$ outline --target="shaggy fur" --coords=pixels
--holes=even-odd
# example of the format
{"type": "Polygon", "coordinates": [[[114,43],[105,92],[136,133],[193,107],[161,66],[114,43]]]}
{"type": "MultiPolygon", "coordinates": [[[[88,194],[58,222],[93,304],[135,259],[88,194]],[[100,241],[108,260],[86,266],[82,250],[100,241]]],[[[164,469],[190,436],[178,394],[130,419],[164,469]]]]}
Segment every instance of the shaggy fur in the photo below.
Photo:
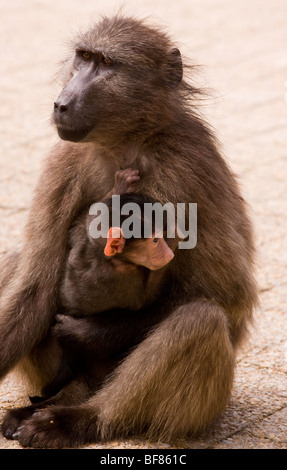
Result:
{"type": "Polygon", "coordinates": [[[46,447],[76,446],[89,442],[133,434],[168,440],[197,433],[208,426],[225,407],[231,393],[236,349],[244,338],[257,300],[257,290],[253,275],[253,259],[254,253],[252,228],[235,179],[221,155],[214,135],[195,110],[195,89],[185,81],[179,52],[165,34],[142,21],[118,16],[105,19],[75,41],[75,59],[67,60],[64,66],[64,89],[56,103],[54,120],[62,140],[52,150],[46,161],[33,201],[16,270],[2,292],[0,310],[0,373],[2,377],[21,360],[33,383],[44,384],[50,380],[58,366],[56,353],[49,341],[49,330],[59,306],[59,285],[66,255],[68,231],[83,209],[102,199],[113,184],[114,174],[118,169],[130,167],[138,169],[141,177],[136,190],[162,202],[183,203],[196,202],[198,206],[198,241],[195,250],[178,250],[171,266],[173,280],[169,287],[169,295],[161,305],[168,313],[167,317],[128,355],[101,389],[87,399],[84,384],[73,384],[54,400],[54,404],[33,415],[33,411],[13,410],[7,413],[2,427],[5,437],[17,438],[23,446],[46,447]],[[92,56],[91,62],[84,62],[83,50],[92,56]],[[87,82],[88,76],[97,77],[87,82]]]}

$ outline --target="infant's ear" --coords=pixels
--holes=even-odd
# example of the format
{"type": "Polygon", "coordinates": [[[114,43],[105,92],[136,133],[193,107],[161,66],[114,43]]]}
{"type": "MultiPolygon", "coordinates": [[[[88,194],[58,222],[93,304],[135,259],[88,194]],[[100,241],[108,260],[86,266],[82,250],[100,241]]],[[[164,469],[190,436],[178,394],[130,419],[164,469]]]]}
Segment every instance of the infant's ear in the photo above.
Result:
{"type": "Polygon", "coordinates": [[[104,250],[104,254],[107,256],[113,256],[123,251],[125,244],[126,241],[121,228],[117,227],[111,227],[108,232],[106,245],[104,250]]]}

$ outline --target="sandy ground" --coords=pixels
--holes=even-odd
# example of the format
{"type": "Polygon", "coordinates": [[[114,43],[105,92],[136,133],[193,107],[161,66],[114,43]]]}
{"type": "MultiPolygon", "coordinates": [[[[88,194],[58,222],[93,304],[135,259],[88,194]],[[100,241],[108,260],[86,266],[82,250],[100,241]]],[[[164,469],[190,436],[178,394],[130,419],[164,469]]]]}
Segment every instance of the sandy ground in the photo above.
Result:
{"type": "MultiPolygon", "coordinates": [[[[286,321],[287,299],[287,215],[286,179],[287,175],[287,0],[179,0],[173,3],[162,0],[126,1],[124,11],[141,16],[150,16],[154,22],[163,25],[177,41],[183,52],[201,66],[196,82],[215,91],[204,104],[202,110],[217,130],[230,165],[238,175],[243,194],[249,203],[255,226],[258,251],[258,278],[261,290],[261,304],[250,339],[239,355],[234,391],[231,402],[219,423],[206,435],[196,441],[178,444],[181,448],[287,448],[287,334],[286,321]]],[[[79,27],[88,25],[102,14],[115,13],[121,4],[110,0],[24,0],[0,1],[0,37],[2,46],[0,52],[0,253],[4,253],[18,246],[42,160],[56,139],[55,131],[48,125],[52,104],[59,90],[52,79],[66,46],[67,41],[79,27]]],[[[11,373],[0,386],[0,421],[6,409],[27,402],[27,394],[11,373]]],[[[107,448],[168,448],[167,444],[136,441],[113,442],[107,448]]],[[[19,448],[18,444],[0,437],[0,448],[19,448]]]]}

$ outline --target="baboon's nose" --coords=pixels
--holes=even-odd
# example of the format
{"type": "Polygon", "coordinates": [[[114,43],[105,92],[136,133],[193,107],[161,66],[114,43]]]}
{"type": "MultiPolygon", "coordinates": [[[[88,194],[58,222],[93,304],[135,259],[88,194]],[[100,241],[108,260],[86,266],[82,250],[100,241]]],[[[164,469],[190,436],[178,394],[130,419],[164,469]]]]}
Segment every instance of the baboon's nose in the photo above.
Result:
{"type": "Polygon", "coordinates": [[[66,112],[68,109],[68,108],[67,104],[63,104],[59,101],[55,101],[57,102],[54,102],[54,111],[57,112],[62,113],[62,114],[66,112]]]}

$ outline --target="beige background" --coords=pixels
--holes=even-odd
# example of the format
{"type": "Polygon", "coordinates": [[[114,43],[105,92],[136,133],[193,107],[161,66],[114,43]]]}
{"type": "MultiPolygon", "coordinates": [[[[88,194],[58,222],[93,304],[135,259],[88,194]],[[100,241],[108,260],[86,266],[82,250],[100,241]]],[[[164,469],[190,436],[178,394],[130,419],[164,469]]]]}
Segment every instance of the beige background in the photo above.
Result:
{"type": "MultiPolygon", "coordinates": [[[[287,172],[287,0],[179,0],[172,2],[161,0],[125,1],[124,11],[139,16],[150,16],[152,21],[165,27],[177,41],[184,54],[200,65],[197,83],[215,91],[203,104],[202,110],[216,129],[221,140],[229,163],[238,175],[243,193],[250,205],[255,225],[258,249],[258,277],[261,288],[261,304],[250,340],[239,355],[236,379],[232,400],[221,421],[202,439],[187,443],[177,443],[178,447],[247,448],[287,448],[287,330],[286,326],[287,294],[287,215],[286,177],[287,172]]],[[[49,118],[59,87],[52,79],[58,62],[64,53],[67,40],[81,27],[96,22],[100,14],[117,13],[120,3],[109,0],[0,0],[0,222],[0,254],[13,249],[21,242],[21,234],[43,157],[57,138],[53,129],[49,125],[49,118]]],[[[6,409],[27,401],[26,392],[11,373],[0,387],[0,420],[6,409]]],[[[135,441],[113,442],[107,447],[169,447],[164,443],[159,444],[135,441]]],[[[19,444],[0,438],[0,448],[17,448],[19,444]]]]}

